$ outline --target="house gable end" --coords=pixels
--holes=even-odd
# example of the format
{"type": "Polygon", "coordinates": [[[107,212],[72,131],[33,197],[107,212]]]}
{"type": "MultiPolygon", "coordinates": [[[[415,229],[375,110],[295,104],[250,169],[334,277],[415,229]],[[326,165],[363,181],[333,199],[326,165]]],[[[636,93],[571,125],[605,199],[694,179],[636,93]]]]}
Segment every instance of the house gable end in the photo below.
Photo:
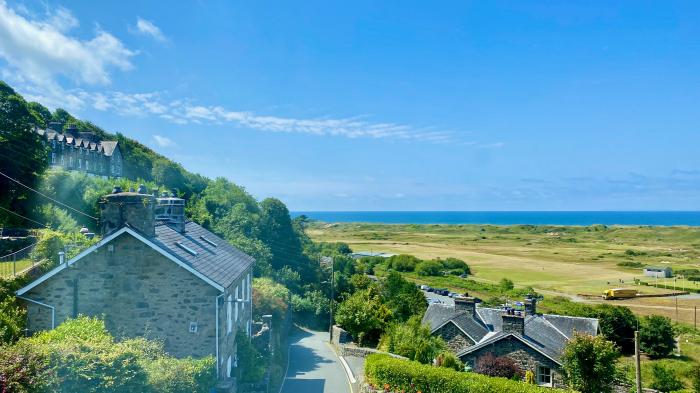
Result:
{"type": "Polygon", "coordinates": [[[16,296],[21,296],[62,271],[96,250],[106,245],[119,236],[126,233],[134,237],[138,240],[144,243],[165,257],[196,276],[221,292],[224,292],[224,287],[210,279],[194,269],[186,263],[180,260],[135,231],[127,227],[124,227],[119,230],[101,240],[101,241],[85,250],[70,260],[56,267],[26,286],[16,292],[16,296]]]}

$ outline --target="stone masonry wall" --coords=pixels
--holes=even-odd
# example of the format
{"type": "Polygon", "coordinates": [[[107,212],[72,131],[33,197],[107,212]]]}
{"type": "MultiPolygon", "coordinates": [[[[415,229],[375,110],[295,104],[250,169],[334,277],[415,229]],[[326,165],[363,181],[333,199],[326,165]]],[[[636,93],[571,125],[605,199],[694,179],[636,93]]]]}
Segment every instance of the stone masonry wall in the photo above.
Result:
{"type": "Polygon", "coordinates": [[[236,356],[237,348],[235,337],[238,330],[247,332],[248,326],[248,322],[252,320],[252,289],[249,291],[249,284],[252,285],[252,267],[246,271],[226,289],[224,295],[219,311],[219,340],[220,340],[218,365],[220,378],[228,378],[228,372],[227,367],[228,358],[231,357],[232,363],[231,378],[235,373],[235,364],[234,360],[236,356]],[[231,303],[231,312],[232,328],[230,334],[228,331],[228,304],[229,294],[234,299],[242,298],[244,301],[238,303],[238,318],[236,319],[235,303],[231,303]]]}
{"type": "Polygon", "coordinates": [[[480,357],[490,353],[497,357],[506,356],[512,359],[525,371],[531,371],[537,375],[537,367],[541,365],[550,368],[552,372],[552,379],[554,387],[564,387],[563,377],[561,373],[559,365],[514,337],[510,336],[490,345],[486,346],[466,355],[462,356],[461,359],[465,364],[469,364],[473,368],[480,357]]]}
{"type": "Polygon", "coordinates": [[[443,338],[447,345],[450,350],[455,353],[474,344],[474,342],[452,322],[449,322],[432,334],[436,334],[443,338]]]}
{"type": "MultiPolygon", "coordinates": [[[[138,240],[126,233],[91,253],[30,291],[24,296],[54,306],[56,310],[56,325],[78,314],[104,317],[108,330],[117,337],[145,336],[164,340],[166,352],[178,357],[191,356],[198,357],[215,354],[215,313],[217,290],[138,240]],[[190,333],[190,322],[197,323],[197,332],[190,333]]],[[[51,311],[45,307],[27,302],[28,316],[28,328],[33,332],[51,328],[51,311]]]]}

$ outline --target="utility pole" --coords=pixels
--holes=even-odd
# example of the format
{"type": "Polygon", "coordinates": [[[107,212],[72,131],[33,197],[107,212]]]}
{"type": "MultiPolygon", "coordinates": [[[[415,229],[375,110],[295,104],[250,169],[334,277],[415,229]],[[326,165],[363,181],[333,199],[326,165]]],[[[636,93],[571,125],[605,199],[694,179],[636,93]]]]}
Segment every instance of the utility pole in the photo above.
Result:
{"type": "Polygon", "coordinates": [[[333,311],[334,289],[334,260],[331,256],[331,277],[330,281],[331,291],[331,296],[329,304],[330,313],[329,320],[329,338],[332,343],[333,337],[333,311]]]}
{"type": "Polygon", "coordinates": [[[639,332],[638,330],[634,332],[635,348],[635,367],[636,385],[636,389],[637,393],[642,393],[641,374],[640,356],[639,343],[639,332]]]}
{"type": "Polygon", "coordinates": [[[678,296],[679,295],[675,296],[675,303],[676,319],[677,324],[679,320],[678,309],[678,296]]]}

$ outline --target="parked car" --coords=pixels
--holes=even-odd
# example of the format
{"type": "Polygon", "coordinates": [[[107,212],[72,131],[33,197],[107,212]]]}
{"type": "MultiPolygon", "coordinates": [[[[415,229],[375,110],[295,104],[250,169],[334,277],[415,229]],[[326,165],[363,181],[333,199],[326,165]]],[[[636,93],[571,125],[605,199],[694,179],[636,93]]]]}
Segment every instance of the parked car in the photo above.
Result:
{"type": "Polygon", "coordinates": [[[429,299],[428,300],[428,304],[440,304],[444,303],[439,299],[435,298],[431,298],[429,299]]]}
{"type": "Polygon", "coordinates": [[[420,285],[420,289],[422,290],[426,290],[430,287],[428,285],[422,284],[424,285],[420,285]]]}
{"type": "Polygon", "coordinates": [[[424,289],[428,292],[434,292],[435,290],[435,289],[429,286],[426,287],[428,288],[424,289]]]}
{"type": "Polygon", "coordinates": [[[439,295],[443,296],[447,296],[449,295],[449,291],[446,289],[436,289],[435,292],[436,293],[439,295]]]}

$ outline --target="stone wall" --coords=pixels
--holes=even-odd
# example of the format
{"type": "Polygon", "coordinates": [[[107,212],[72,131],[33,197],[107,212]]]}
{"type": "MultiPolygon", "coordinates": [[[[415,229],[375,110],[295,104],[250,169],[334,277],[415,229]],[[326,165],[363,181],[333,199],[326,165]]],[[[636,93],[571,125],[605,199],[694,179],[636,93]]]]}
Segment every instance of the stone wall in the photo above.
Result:
{"type": "Polygon", "coordinates": [[[540,353],[513,336],[509,336],[494,343],[481,348],[461,357],[462,361],[474,368],[479,358],[489,353],[497,357],[506,356],[512,359],[521,367],[523,371],[531,371],[537,375],[537,367],[542,366],[549,367],[552,372],[552,379],[554,387],[564,387],[564,383],[560,368],[558,364],[540,353]]]}
{"type": "Polygon", "coordinates": [[[353,342],[352,336],[348,332],[344,330],[340,327],[335,324],[332,328],[332,343],[336,345],[344,344],[353,342]]]}
{"type": "Polygon", "coordinates": [[[434,331],[433,335],[438,335],[443,338],[447,345],[450,350],[455,353],[467,347],[471,346],[475,343],[452,322],[448,322],[435,332],[434,331]]]}
{"type": "MultiPolygon", "coordinates": [[[[125,233],[83,258],[25,294],[28,298],[55,306],[56,325],[79,314],[104,317],[108,330],[117,337],[145,336],[164,340],[166,352],[178,357],[191,356],[200,357],[215,354],[215,313],[217,290],[130,235],[125,233]],[[196,332],[189,332],[192,323],[196,324],[196,332]]],[[[27,302],[28,328],[32,332],[51,328],[51,313],[48,308],[27,302]]]]}

